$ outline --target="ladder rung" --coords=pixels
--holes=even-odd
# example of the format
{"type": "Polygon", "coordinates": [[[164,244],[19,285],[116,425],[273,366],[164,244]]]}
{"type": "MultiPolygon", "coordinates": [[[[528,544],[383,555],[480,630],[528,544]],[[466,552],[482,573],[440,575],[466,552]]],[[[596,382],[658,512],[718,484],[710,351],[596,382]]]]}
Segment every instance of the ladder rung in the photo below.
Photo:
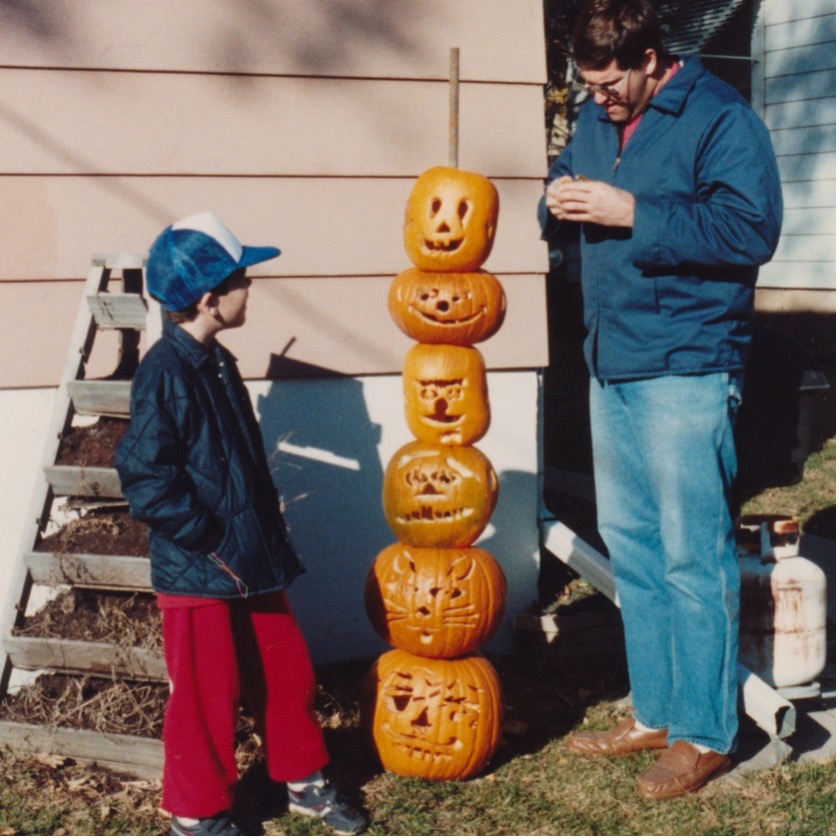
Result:
{"type": "Polygon", "coordinates": [[[43,467],[46,477],[52,488],[55,495],[64,496],[80,496],[100,498],[122,498],[122,494],[118,474],[115,468],[69,465],[54,465],[43,467]]]}
{"type": "Polygon", "coordinates": [[[146,591],[151,590],[150,563],[148,558],[108,555],[76,554],[40,552],[28,552],[23,558],[32,575],[34,583],[51,586],[71,584],[80,588],[125,589],[133,591],[146,591]]]}
{"type": "Polygon", "coordinates": [[[74,380],[67,383],[68,390],[75,410],[78,414],[120,416],[125,417],[129,416],[130,391],[131,385],[130,381],[118,381],[74,380]]]}
{"type": "Polygon", "coordinates": [[[143,648],[117,645],[108,643],[38,637],[13,636],[4,639],[3,644],[11,660],[13,667],[25,670],[35,670],[48,669],[53,671],[69,673],[88,673],[127,678],[163,681],[167,679],[164,661],[160,653],[153,653],[143,648]]]}
{"type": "Polygon", "coordinates": [[[98,326],[102,329],[145,329],[147,309],[146,301],[138,294],[128,293],[101,293],[87,296],[88,306],[98,326]]]}
{"type": "Polygon", "coordinates": [[[159,779],[163,762],[163,746],[161,740],[145,737],[116,734],[108,734],[95,731],[38,725],[7,721],[0,721],[0,742],[15,751],[33,755],[48,754],[65,756],[81,763],[95,763],[117,771],[148,779],[159,779]]]}
{"type": "Polygon", "coordinates": [[[147,255],[128,252],[116,252],[114,253],[102,253],[92,255],[91,260],[92,266],[99,266],[108,269],[140,269],[144,267],[147,255]]]}

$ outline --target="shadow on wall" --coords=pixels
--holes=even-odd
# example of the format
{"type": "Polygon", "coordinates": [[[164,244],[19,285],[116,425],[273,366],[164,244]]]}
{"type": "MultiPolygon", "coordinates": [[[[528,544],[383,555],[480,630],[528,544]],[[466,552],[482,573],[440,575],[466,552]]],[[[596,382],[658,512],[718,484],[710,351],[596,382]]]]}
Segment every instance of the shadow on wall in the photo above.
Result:
{"type": "Polygon", "coordinates": [[[257,411],[275,484],[280,488],[293,541],[308,571],[290,588],[290,597],[316,662],[323,663],[367,655],[384,648],[368,622],[363,605],[364,581],[377,552],[394,540],[382,516],[381,498],[383,473],[377,447],[381,437],[381,428],[369,420],[361,383],[351,379],[309,379],[304,383],[292,380],[275,381],[257,401],[257,411]]]}

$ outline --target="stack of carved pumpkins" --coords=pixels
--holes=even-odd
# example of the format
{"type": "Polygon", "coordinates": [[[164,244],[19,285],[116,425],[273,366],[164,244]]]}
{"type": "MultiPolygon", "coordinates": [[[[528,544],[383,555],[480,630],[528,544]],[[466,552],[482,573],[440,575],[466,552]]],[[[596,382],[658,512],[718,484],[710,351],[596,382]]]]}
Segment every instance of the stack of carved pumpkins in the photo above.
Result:
{"type": "Polygon", "coordinates": [[[496,503],[498,487],[495,470],[475,444],[488,430],[490,414],[483,357],[472,345],[494,334],[504,319],[506,299],[498,279],[479,269],[492,248],[498,212],[497,190],[485,176],[439,165],[419,176],[408,199],[404,229],[406,251],[414,265],[394,278],[389,294],[389,312],[402,331],[416,341],[403,360],[403,385],[407,425],[416,439],[400,448],[389,461],[384,478],[383,499],[386,520],[399,541],[380,552],[369,573],[365,593],[367,613],[378,634],[394,648],[379,658],[366,678],[363,707],[382,766],[398,774],[433,779],[464,779],[484,768],[498,745],[503,706],[500,682],[490,662],[474,652],[495,633],[504,611],[507,584],[498,563],[489,553],[472,545],[487,525],[496,503]]]}

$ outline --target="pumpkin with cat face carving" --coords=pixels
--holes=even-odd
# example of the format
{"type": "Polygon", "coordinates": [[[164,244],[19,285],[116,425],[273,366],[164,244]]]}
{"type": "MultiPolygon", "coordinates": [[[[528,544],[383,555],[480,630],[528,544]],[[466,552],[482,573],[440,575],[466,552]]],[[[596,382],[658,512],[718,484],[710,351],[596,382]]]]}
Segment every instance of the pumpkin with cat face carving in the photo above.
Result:
{"type": "Polygon", "coordinates": [[[434,658],[453,657],[476,650],[494,634],[502,617],[506,595],[506,582],[504,574],[493,556],[478,547],[454,548],[421,548],[397,543],[387,547],[378,555],[369,572],[365,589],[365,604],[372,626],[388,644],[415,654],[434,658]]]}

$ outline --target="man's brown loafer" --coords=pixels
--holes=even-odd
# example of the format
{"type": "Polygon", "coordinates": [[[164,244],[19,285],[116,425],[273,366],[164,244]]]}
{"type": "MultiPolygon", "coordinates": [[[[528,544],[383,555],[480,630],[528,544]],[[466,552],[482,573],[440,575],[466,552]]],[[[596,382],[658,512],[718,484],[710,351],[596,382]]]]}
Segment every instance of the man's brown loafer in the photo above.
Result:
{"type": "Polygon", "coordinates": [[[637,778],[637,790],[643,798],[651,800],[664,800],[684,795],[698,790],[712,779],[726,771],[731,762],[727,755],[712,751],[702,752],[693,745],[684,741],[676,741],[660,757],[657,762],[637,778]]]}
{"type": "Polygon", "coordinates": [[[581,732],[572,734],[567,740],[566,745],[569,750],[580,754],[613,756],[624,755],[646,750],[663,750],[667,748],[667,730],[648,731],[636,727],[636,723],[633,717],[628,717],[607,732],[581,732]]]}

